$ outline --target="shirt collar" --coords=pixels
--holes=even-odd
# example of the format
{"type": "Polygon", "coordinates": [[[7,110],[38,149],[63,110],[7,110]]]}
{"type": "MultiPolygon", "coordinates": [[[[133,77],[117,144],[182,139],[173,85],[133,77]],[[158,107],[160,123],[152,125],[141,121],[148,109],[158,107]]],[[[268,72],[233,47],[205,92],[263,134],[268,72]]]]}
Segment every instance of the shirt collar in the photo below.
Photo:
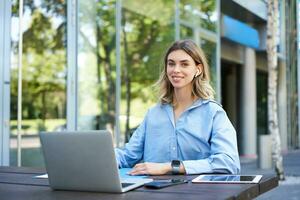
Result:
{"type": "MultiPolygon", "coordinates": [[[[213,100],[207,99],[200,99],[200,98],[196,100],[186,111],[189,111],[195,108],[200,107],[200,106],[208,103],[209,102],[214,102],[218,104],[219,105],[220,105],[219,103],[213,100]]],[[[175,127],[174,117],[173,106],[170,104],[161,104],[162,108],[166,111],[170,120],[174,127],[175,127]]]]}
{"type": "MultiPolygon", "coordinates": [[[[194,102],[188,109],[189,110],[194,108],[197,107],[202,106],[200,105],[205,104],[209,102],[209,101],[213,101],[214,100],[202,99],[198,98],[200,99],[198,99],[195,101],[194,102]]],[[[173,106],[170,104],[161,104],[162,107],[168,110],[173,109],[173,106]]]]}
{"type": "MultiPolygon", "coordinates": [[[[214,100],[204,99],[200,99],[200,98],[196,100],[187,110],[190,110],[201,106],[202,105],[207,103],[211,101],[215,102],[214,100]]],[[[173,115],[173,106],[170,104],[163,104],[161,105],[168,113],[173,115]]]]}
{"type": "Polygon", "coordinates": [[[190,110],[201,106],[202,105],[207,103],[211,101],[212,100],[204,99],[200,99],[200,98],[196,100],[187,110],[190,110]]]}

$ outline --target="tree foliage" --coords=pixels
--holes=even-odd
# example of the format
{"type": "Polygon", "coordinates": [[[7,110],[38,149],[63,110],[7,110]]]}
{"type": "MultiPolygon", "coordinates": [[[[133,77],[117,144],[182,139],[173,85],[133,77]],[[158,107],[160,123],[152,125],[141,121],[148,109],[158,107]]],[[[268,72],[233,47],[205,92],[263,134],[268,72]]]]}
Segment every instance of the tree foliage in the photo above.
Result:
{"type": "MultiPolygon", "coordinates": [[[[63,0],[55,0],[43,1],[38,6],[35,1],[24,1],[24,13],[23,44],[23,61],[22,75],[23,73],[22,86],[23,93],[22,96],[23,118],[28,119],[41,119],[44,121],[50,118],[65,118],[65,103],[66,99],[65,95],[66,81],[66,58],[65,33],[66,28],[65,5],[63,0]]],[[[12,68],[11,86],[12,106],[12,119],[16,118],[17,108],[17,68],[12,68]]],[[[13,3],[13,17],[18,17],[18,6],[19,0],[13,3]]],[[[17,52],[18,41],[12,41],[13,52],[17,52]]]]}
{"type": "MultiPolygon", "coordinates": [[[[66,0],[43,0],[39,1],[28,0],[24,2],[24,11],[27,21],[23,36],[23,51],[24,55],[23,66],[23,114],[25,118],[34,119],[61,118],[65,118],[66,87],[66,0]]],[[[126,132],[131,128],[129,119],[132,112],[131,103],[133,99],[141,99],[145,102],[154,101],[153,88],[149,87],[156,81],[161,71],[163,55],[167,48],[174,40],[175,27],[174,23],[175,9],[173,0],[156,0],[152,1],[144,0],[137,1],[131,0],[122,0],[121,61],[122,98],[126,103],[126,132]]],[[[114,126],[115,119],[116,87],[116,30],[115,26],[116,0],[104,0],[102,1],[79,1],[78,24],[78,53],[88,57],[93,57],[96,61],[96,74],[88,74],[89,77],[97,77],[96,87],[91,89],[98,91],[94,101],[98,102],[100,114],[98,112],[93,128],[99,129],[107,128],[107,124],[114,126]]],[[[12,99],[13,119],[16,113],[17,81],[17,69],[13,69],[12,76],[12,99]]],[[[202,1],[201,10],[210,16],[214,1],[202,1]]],[[[13,16],[18,17],[18,1],[14,0],[13,5],[13,16]]],[[[80,94],[88,87],[82,87],[79,91],[79,102],[86,102],[86,97],[80,94]]],[[[79,66],[79,70],[88,71],[89,63],[84,63],[83,66],[79,66]]],[[[16,53],[17,47],[17,41],[13,41],[13,48],[16,53]]]]}

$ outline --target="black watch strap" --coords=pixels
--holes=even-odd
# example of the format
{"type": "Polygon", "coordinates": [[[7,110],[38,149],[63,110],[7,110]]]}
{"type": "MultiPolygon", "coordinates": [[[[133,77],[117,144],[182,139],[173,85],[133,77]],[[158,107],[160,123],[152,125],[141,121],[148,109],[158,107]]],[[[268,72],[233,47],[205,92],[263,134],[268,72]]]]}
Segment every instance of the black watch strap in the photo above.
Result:
{"type": "Polygon", "coordinates": [[[181,161],[177,160],[172,160],[171,163],[172,170],[172,174],[176,175],[180,174],[180,169],[181,161]]]}

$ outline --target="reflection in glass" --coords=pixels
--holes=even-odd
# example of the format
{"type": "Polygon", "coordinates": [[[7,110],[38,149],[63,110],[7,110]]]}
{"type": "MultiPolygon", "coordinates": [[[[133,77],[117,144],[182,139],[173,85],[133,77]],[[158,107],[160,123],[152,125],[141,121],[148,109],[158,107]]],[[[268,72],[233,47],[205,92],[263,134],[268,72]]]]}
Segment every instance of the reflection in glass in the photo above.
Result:
{"type": "Polygon", "coordinates": [[[163,57],[164,53],[168,47],[174,40],[174,0],[155,0],[151,1],[147,0],[124,0],[122,3],[122,35],[121,39],[122,77],[121,115],[120,117],[121,131],[126,133],[126,137],[125,140],[128,140],[132,132],[141,122],[147,110],[151,105],[155,104],[157,100],[152,85],[158,79],[161,69],[163,57]]]}
{"type": "Polygon", "coordinates": [[[180,38],[183,39],[192,39],[193,41],[194,37],[194,33],[192,28],[184,26],[185,25],[181,25],[180,28],[180,38]]]}
{"type": "Polygon", "coordinates": [[[107,129],[113,132],[113,129],[115,121],[115,87],[116,69],[115,32],[115,0],[97,1],[91,1],[79,0],[79,11],[78,15],[79,19],[78,46],[78,103],[79,107],[78,116],[78,130],[92,130],[107,129]]]}
{"type": "Polygon", "coordinates": [[[230,182],[249,181],[253,181],[256,176],[240,175],[207,175],[203,176],[201,180],[206,181],[215,181],[230,182]]]}
{"type": "Polygon", "coordinates": [[[195,26],[210,30],[216,32],[217,20],[216,0],[180,0],[180,19],[195,26]]]}
{"type": "MultiPolygon", "coordinates": [[[[64,0],[58,1],[51,0],[45,1],[25,1],[24,9],[23,40],[23,66],[22,70],[23,76],[22,83],[23,87],[22,102],[22,132],[23,137],[22,142],[22,166],[43,166],[44,162],[41,153],[38,135],[39,131],[50,131],[63,129],[66,122],[66,36],[66,6],[64,0]]],[[[17,147],[16,137],[17,131],[17,102],[18,96],[17,92],[18,72],[17,66],[18,60],[18,8],[19,8],[16,0],[12,2],[12,25],[11,36],[12,40],[11,61],[11,116],[10,127],[11,131],[10,136],[10,165],[16,165],[17,159],[16,151],[17,147]]]]}
{"type": "Polygon", "coordinates": [[[201,39],[201,45],[200,45],[204,52],[205,52],[208,62],[210,68],[210,72],[211,84],[215,91],[216,91],[217,84],[216,69],[216,61],[217,57],[216,56],[216,43],[203,39],[201,39]]]}
{"type": "Polygon", "coordinates": [[[267,135],[268,133],[268,100],[268,74],[260,71],[257,71],[256,74],[256,85],[257,91],[256,89],[257,95],[257,121],[257,131],[258,135],[267,135]]]}

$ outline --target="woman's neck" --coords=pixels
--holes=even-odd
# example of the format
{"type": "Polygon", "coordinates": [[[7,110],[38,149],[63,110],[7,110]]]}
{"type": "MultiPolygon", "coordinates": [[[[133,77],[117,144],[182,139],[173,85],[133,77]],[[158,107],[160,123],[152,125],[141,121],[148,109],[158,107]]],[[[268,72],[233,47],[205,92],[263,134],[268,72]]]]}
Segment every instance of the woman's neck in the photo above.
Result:
{"type": "Polygon", "coordinates": [[[182,89],[180,90],[175,90],[174,93],[174,97],[173,104],[177,107],[181,107],[185,108],[189,106],[193,103],[196,98],[191,94],[191,91],[187,91],[187,90],[182,89]]]}
{"type": "Polygon", "coordinates": [[[182,90],[175,90],[174,93],[173,102],[174,108],[173,106],[174,113],[174,117],[175,123],[176,123],[178,119],[184,111],[194,103],[194,100],[196,100],[196,97],[193,96],[191,92],[192,91],[189,91],[181,89],[182,90]]]}

